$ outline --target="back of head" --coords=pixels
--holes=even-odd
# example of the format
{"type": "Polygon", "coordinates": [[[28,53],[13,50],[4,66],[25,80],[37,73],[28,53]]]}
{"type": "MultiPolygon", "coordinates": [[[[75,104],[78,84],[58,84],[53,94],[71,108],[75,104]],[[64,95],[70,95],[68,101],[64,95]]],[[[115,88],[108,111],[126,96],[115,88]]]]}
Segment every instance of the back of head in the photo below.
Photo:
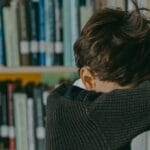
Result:
{"type": "Polygon", "coordinates": [[[130,12],[124,11],[120,9],[110,9],[106,8],[102,10],[97,11],[90,19],[84,27],[81,33],[80,37],[76,42],[74,46],[74,50],[77,67],[80,69],[85,66],[89,66],[93,71],[99,78],[100,80],[105,81],[109,81],[116,82],[121,85],[126,85],[132,83],[138,83],[144,80],[149,80],[150,78],[150,29],[149,20],[145,16],[141,14],[140,9],[137,7],[134,11],[130,12]]]}

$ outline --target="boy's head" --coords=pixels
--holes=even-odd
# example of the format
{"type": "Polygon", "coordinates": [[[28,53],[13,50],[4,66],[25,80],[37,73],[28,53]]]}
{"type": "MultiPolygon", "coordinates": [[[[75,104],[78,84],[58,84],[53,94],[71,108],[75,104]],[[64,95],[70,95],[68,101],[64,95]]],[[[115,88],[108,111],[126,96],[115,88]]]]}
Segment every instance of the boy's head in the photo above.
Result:
{"type": "Polygon", "coordinates": [[[88,86],[92,86],[92,84],[96,84],[95,79],[109,83],[112,83],[118,86],[123,87],[128,87],[128,85],[133,85],[137,84],[146,79],[150,80],[150,27],[149,22],[146,17],[142,16],[138,10],[131,12],[127,12],[122,10],[116,9],[117,10],[109,9],[105,9],[97,12],[92,16],[83,29],[81,33],[80,37],[76,42],[74,46],[75,59],[77,66],[80,70],[80,75],[84,83],[88,86]]]}

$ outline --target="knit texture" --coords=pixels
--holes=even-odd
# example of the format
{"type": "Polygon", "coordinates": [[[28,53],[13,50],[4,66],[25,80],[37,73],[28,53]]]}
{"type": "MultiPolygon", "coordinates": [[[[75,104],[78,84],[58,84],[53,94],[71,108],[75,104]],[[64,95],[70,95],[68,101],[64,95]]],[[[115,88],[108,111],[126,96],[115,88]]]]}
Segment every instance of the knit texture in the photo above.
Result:
{"type": "Polygon", "coordinates": [[[135,88],[123,90],[115,90],[109,93],[105,94],[87,91],[78,87],[67,84],[62,85],[53,91],[50,95],[48,99],[47,111],[46,134],[46,149],[49,150],[130,150],[130,143],[133,138],[143,132],[149,130],[150,126],[150,82],[148,80],[135,88]]]}

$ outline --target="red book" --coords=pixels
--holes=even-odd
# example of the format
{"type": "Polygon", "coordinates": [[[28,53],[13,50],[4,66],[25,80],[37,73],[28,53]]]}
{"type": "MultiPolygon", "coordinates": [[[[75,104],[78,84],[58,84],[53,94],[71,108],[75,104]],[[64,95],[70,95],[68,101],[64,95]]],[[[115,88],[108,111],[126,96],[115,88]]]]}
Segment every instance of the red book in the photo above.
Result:
{"type": "Polygon", "coordinates": [[[15,137],[14,122],[14,115],[13,100],[13,96],[15,85],[15,84],[10,82],[10,83],[7,84],[7,95],[8,109],[8,119],[9,133],[9,150],[14,150],[16,149],[15,142],[15,137]]]}

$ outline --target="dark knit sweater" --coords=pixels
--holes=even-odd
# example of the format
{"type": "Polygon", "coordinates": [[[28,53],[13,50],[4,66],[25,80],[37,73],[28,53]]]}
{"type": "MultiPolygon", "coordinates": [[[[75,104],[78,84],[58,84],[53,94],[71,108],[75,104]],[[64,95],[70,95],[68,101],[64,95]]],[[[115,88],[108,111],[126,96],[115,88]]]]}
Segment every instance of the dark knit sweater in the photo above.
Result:
{"type": "Polygon", "coordinates": [[[133,138],[144,131],[149,130],[150,124],[150,82],[147,81],[135,88],[124,90],[115,90],[111,92],[106,94],[98,93],[87,91],[71,85],[62,85],[53,91],[48,98],[47,113],[46,138],[46,144],[47,150],[126,150],[130,149],[130,143],[133,138]]]}

